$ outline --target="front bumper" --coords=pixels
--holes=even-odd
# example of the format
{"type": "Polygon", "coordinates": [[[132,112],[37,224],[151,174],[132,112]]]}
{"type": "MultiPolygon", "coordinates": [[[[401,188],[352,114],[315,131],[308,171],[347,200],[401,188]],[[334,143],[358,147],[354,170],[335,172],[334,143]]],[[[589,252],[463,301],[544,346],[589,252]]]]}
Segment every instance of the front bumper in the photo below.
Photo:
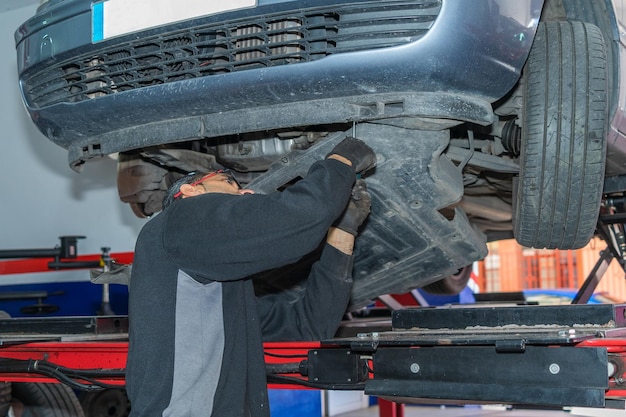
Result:
{"type": "Polygon", "coordinates": [[[209,16],[95,43],[91,43],[91,1],[85,0],[65,1],[42,11],[19,28],[16,34],[20,86],[28,112],[39,129],[52,141],[69,150],[70,165],[76,169],[89,158],[149,146],[225,135],[290,127],[405,117],[451,119],[487,125],[493,121],[490,104],[503,96],[516,84],[532,43],[543,1],[533,0],[508,6],[487,0],[341,2],[326,0],[309,1],[303,9],[300,2],[260,2],[257,8],[209,16]],[[225,52],[210,36],[275,20],[297,22],[283,31],[283,35],[307,37],[281,43],[278,52],[267,43],[250,45],[250,37],[234,37],[228,41],[247,40],[225,52]],[[183,39],[196,39],[202,34],[208,36],[203,48],[189,46],[183,39]],[[326,23],[310,23],[321,16],[326,23]]]}

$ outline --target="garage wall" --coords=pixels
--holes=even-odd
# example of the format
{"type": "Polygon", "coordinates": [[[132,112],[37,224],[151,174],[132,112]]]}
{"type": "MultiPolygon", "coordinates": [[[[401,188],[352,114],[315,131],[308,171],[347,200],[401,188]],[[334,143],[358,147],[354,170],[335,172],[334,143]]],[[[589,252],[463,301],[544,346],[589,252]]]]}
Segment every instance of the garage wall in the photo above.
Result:
{"type": "MultiPolygon", "coordinates": [[[[87,237],[78,243],[79,255],[99,253],[102,246],[110,247],[112,252],[124,252],[133,250],[136,237],[146,220],[136,218],[127,205],[119,201],[116,186],[116,162],[108,158],[87,163],[82,173],[76,173],[69,168],[66,151],[46,139],[33,125],[23,107],[17,83],[16,57],[13,34],[19,25],[34,14],[37,4],[32,1],[24,1],[24,6],[0,11],[0,56],[5,57],[0,64],[1,105],[0,109],[0,249],[53,248],[59,243],[58,237],[64,235],[79,235],[87,237]]],[[[88,278],[86,272],[78,275],[64,273],[62,279],[82,280],[88,278]]],[[[16,277],[0,276],[3,284],[16,277]]],[[[32,277],[20,277],[21,282],[32,277]]]]}

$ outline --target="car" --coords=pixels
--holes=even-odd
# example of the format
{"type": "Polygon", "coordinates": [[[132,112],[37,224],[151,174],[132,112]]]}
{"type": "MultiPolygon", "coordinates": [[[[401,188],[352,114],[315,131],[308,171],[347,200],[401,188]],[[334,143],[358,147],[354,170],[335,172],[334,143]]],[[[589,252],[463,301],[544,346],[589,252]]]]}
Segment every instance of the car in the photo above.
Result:
{"type": "Polygon", "coordinates": [[[372,195],[372,212],[360,235],[355,253],[354,286],[350,308],[358,309],[382,294],[400,293],[433,284],[454,291],[459,271],[488,254],[486,242],[513,237],[523,246],[569,250],[582,247],[597,233],[606,238],[624,235],[619,221],[597,229],[598,219],[623,215],[626,165],[624,91],[620,77],[625,60],[620,39],[621,2],[574,0],[367,0],[243,0],[235,2],[184,0],[47,0],[15,32],[19,84],[27,111],[44,136],[68,151],[70,167],[78,171],[91,160],[105,156],[116,156],[119,197],[141,218],[157,215],[167,186],[187,172],[217,168],[230,168],[242,184],[261,193],[280,191],[305,175],[308,167],[346,136],[360,137],[377,152],[377,168],[364,176],[372,195]]]}
{"type": "MultiPolygon", "coordinates": [[[[545,289],[536,288],[522,290],[527,302],[542,305],[556,305],[571,304],[578,292],[578,290],[574,288],[565,288],[545,289]]],[[[620,304],[619,300],[604,292],[594,292],[588,300],[587,304],[620,304]]]]}

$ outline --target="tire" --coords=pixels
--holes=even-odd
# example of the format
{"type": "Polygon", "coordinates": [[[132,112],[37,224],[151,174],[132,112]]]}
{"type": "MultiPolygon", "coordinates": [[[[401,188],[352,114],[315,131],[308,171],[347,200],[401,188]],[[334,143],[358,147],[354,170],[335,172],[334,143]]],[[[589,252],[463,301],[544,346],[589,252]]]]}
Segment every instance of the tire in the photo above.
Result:
{"type": "Polygon", "coordinates": [[[578,22],[546,22],[540,24],[523,75],[524,97],[519,180],[515,191],[513,223],[514,235],[519,244],[527,247],[557,249],[576,249],[585,246],[593,236],[598,218],[604,179],[608,118],[607,69],[606,49],[602,34],[596,26],[578,22]]]}
{"type": "Polygon", "coordinates": [[[15,415],[23,417],[86,417],[76,395],[68,386],[56,383],[12,383],[13,409],[21,409],[21,414],[15,413],[15,415]]]}
{"type": "Polygon", "coordinates": [[[11,394],[11,383],[6,383],[2,382],[4,383],[0,383],[0,417],[4,417],[7,416],[11,406],[12,395],[11,394]]]}
{"type": "Polygon", "coordinates": [[[458,295],[467,285],[471,276],[472,270],[472,265],[468,265],[460,269],[454,274],[432,283],[425,286],[422,289],[431,294],[438,295],[458,295]]]}
{"type": "Polygon", "coordinates": [[[101,391],[87,392],[83,393],[80,397],[80,401],[86,417],[128,417],[130,413],[130,403],[124,389],[106,389],[101,391]]]}

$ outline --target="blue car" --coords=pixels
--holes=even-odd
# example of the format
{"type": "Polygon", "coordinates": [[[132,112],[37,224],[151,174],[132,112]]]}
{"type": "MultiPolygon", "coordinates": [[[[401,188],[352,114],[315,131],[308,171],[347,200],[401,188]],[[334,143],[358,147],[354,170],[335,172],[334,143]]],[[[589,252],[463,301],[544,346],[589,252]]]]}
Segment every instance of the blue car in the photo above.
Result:
{"type": "MultiPolygon", "coordinates": [[[[536,303],[540,305],[566,304],[570,304],[575,297],[578,291],[577,289],[525,289],[523,292],[527,302],[536,303]]],[[[597,292],[590,297],[587,304],[617,304],[620,302],[617,299],[613,298],[607,294],[601,292],[597,292]]]]}
{"type": "Polygon", "coordinates": [[[526,247],[570,249],[585,246],[595,232],[600,209],[621,212],[624,207],[607,203],[607,195],[626,191],[626,125],[620,80],[622,49],[618,36],[622,2],[575,0],[366,0],[242,0],[227,2],[188,0],[43,0],[35,15],[15,31],[19,84],[27,111],[43,135],[68,151],[70,167],[78,171],[91,160],[108,155],[117,158],[119,195],[140,218],[160,212],[163,195],[171,183],[189,171],[230,168],[241,183],[261,193],[284,189],[305,174],[310,163],[325,156],[335,143],[348,136],[357,136],[377,150],[379,166],[365,178],[373,196],[372,213],[361,234],[356,251],[352,308],[364,307],[380,294],[399,293],[445,280],[487,254],[487,241],[514,237],[526,247]]]}

